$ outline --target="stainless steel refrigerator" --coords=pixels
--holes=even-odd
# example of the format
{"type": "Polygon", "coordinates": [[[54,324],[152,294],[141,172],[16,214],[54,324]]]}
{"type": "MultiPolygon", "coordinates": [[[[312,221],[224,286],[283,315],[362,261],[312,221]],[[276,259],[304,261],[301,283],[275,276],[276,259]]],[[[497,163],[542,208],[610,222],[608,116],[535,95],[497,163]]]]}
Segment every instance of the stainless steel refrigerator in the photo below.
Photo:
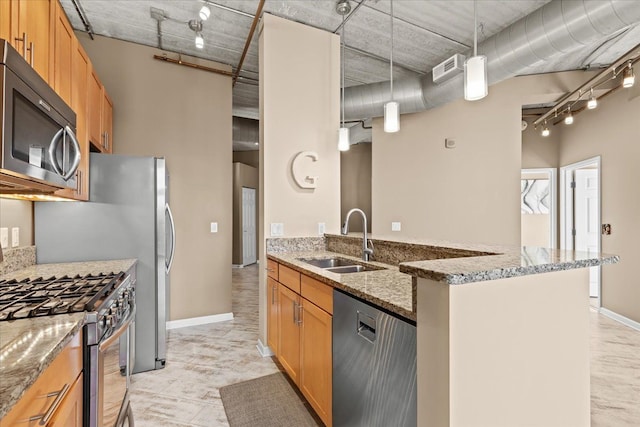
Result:
{"type": "Polygon", "coordinates": [[[164,158],[96,154],[92,153],[90,160],[90,202],[35,202],[35,242],[38,263],[65,262],[137,258],[135,341],[135,358],[134,373],[157,369],[164,367],[166,355],[166,327],[169,286],[169,273],[175,250],[175,230],[169,204],[169,181],[164,158]]]}

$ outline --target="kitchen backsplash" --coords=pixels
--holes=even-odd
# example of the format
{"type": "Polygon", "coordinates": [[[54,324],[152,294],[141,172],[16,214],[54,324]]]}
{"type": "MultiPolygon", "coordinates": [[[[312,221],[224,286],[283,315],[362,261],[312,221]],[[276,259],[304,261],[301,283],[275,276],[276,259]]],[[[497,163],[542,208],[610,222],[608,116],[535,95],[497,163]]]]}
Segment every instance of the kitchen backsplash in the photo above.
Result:
{"type": "Polygon", "coordinates": [[[325,239],[322,235],[318,237],[313,237],[269,238],[266,239],[266,247],[267,253],[288,252],[322,251],[325,250],[325,239]]]}
{"type": "Polygon", "coordinates": [[[8,273],[26,268],[36,263],[36,246],[27,246],[25,247],[20,247],[12,249],[3,249],[3,260],[0,264],[0,277],[8,273]]]}

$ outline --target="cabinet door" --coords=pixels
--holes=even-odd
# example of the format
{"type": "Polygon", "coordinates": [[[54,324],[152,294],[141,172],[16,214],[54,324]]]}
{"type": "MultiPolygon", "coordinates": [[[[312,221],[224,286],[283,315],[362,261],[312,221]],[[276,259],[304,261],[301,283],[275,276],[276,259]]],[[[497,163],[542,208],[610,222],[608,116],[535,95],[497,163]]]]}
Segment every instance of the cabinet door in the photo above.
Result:
{"type": "Polygon", "coordinates": [[[274,353],[278,356],[278,285],[277,281],[270,277],[267,277],[267,327],[268,331],[267,340],[267,344],[274,353]]]}
{"type": "Polygon", "coordinates": [[[299,387],[303,394],[327,427],[332,426],[332,316],[307,300],[302,299],[302,319],[300,337],[300,380],[299,387]]]}
{"type": "Polygon", "coordinates": [[[53,74],[54,75],[53,86],[54,90],[62,97],[67,104],[72,105],[72,90],[73,46],[75,38],[72,28],[68,21],[64,11],[59,3],[55,2],[56,6],[53,37],[54,37],[53,74]]]}
{"type": "Polygon", "coordinates": [[[113,140],[112,136],[113,132],[113,104],[105,89],[103,87],[102,110],[102,145],[105,153],[112,153],[113,149],[113,140]]]}
{"type": "Polygon", "coordinates": [[[10,41],[11,37],[11,8],[12,2],[5,0],[0,0],[0,38],[6,40],[10,41]]]}
{"type": "Polygon", "coordinates": [[[278,302],[279,306],[278,315],[279,334],[278,353],[278,359],[295,384],[299,385],[300,359],[300,330],[298,322],[299,315],[300,299],[298,295],[282,284],[279,284],[278,290],[278,302]]]}
{"type": "Polygon", "coordinates": [[[82,427],[83,423],[83,376],[81,373],[56,411],[53,417],[46,427],[82,427]]]}
{"type": "Polygon", "coordinates": [[[76,136],[80,146],[81,156],[81,160],[77,172],[77,190],[67,189],[56,191],[57,196],[76,199],[77,200],[89,200],[89,147],[87,117],[88,85],[89,81],[90,65],[89,58],[79,42],[74,36],[72,50],[71,89],[71,106],[76,114],[76,136]]]}
{"type": "Polygon", "coordinates": [[[102,85],[96,72],[92,67],[89,74],[88,93],[88,135],[90,143],[100,151],[103,151],[102,146],[102,139],[101,134],[102,130],[101,126],[102,114],[102,85]]]}
{"type": "Polygon", "coordinates": [[[50,73],[50,61],[53,50],[53,40],[51,36],[51,30],[55,15],[54,6],[56,0],[12,0],[12,22],[11,27],[13,43],[16,48],[42,77],[49,83],[53,83],[50,73]],[[24,39],[26,34],[26,42],[24,39]]]}

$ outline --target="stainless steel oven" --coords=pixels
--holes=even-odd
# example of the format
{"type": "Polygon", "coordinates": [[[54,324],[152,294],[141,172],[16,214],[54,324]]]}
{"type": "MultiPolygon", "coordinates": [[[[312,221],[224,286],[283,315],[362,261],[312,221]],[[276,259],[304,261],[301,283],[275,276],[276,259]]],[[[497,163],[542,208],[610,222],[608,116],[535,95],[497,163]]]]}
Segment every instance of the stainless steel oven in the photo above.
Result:
{"type": "Polygon", "coordinates": [[[77,182],[76,172],[80,161],[80,148],[75,135],[76,123],[76,116],[73,111],[37,73],[7,41],[0,39],[0,85],[1,89],[0,116],[0,139],[1,145],[0,172],[22,178],[28,179],[60,188],[76,188],[77,182]]]}

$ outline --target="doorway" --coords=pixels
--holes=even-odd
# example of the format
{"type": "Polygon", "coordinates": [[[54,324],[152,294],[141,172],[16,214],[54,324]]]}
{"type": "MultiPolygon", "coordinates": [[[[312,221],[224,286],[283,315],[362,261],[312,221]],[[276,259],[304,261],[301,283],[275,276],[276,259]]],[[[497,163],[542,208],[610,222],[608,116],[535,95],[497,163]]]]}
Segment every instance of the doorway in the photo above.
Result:
{"type": "Polygon", "coordinates": [[[256,263],[257,259],[256,248],[256,189],[252,188],[242,187],[242,235],[243,259],[242,263],[244,266],[256,263]]]}
{"type": "Polygon", "coordinates": [[[557,191],[557,172],[555,168],[538,168],[534,169],[522,169],[521,174],[521,246],[535,246],[551,248],[557,248],[557,191]]]}
{"type": "MultiPolygon", "coordinates": [[[[562,210],[560,218],[561,226],[561,248],[571,250],[582,251],[590,253],[599,253],[601,249],[601,191],[600,156],[568,165],[561,168],[561,206],[562,210]]],[[[601,270],[599,266],[590,268],[590,290],[591,304],[596,307],[601,307],[601,270]]]]}

